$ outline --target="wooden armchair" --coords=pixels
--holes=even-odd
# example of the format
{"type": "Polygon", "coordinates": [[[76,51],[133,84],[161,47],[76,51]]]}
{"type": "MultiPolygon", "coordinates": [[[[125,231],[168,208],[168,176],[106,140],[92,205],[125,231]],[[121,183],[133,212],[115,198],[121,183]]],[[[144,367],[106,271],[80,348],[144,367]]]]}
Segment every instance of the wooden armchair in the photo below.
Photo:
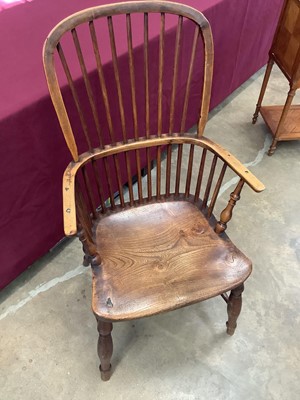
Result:
{"type": "Polygon", "coordinates": [[[213,45],[209,23],[201,13],[185,5],[160,1],[135,1],[91,8],[70,16],[55,27],[46,40],[43,53],[45,70],[51,97],[66,141],[73,158],[65,172],[63,180],[63,205],[65,235],[78,235],[83,245],[85,266],[91,263],[93,275],[92,307],[98,323],[99,338],[98,350],[102,380],[108,380],[111,375],[112,338],[111,334],[113,322],[140,318],[175,309],[220,295],[226,300],[228,313],[227,334],[233,335],[241,308],[243,285],[251,272],[251,262],[234,245],[224,233],[244,184],[248,184],[257,193],[265,188],[241,163],[225,150],[202,135],[208,117],[213,65],[213,45]],[[216,219],[213,213],[226,171],[237,176],[237,184],[220,218],[216,219]],[[191,118],[198,122],[196,134],[186,133],[186,125],[191,118]],[[111,60],[102,61],[101,50],[105,53],[104,39],[110,47],[111,60]],[[121,34],[120,48],[126,51],[118,55],[116,30],[121,34]],[[158,27],[158,35],[153,34],[151,22],[158,27]],[[59,84],[59,76],[63,71],[67,77],[59,84]],[[141,37],[134,42],[134,32],[141,33],[141,37]],[[70,41],[63,51],[65,36],[70,41]],[[86,47],[90,49],[93,57],[87,55],[86,47]],[[85,42],[84,49],[80,41],[80,34],[85,42]],[[143,177],[142,168],[148,171],[143,177]],[[79,155],[79,148],[86,150],[79,155]],[[77,71],[74,65],[77,56],[77,71]]]}

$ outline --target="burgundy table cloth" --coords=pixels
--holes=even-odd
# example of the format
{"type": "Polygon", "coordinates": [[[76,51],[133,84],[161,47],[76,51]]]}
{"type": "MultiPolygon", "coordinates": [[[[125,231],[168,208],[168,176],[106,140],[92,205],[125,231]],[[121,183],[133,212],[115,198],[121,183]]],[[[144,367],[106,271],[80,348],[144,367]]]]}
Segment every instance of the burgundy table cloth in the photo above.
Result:
{"type": "MultiPolygon", "coordinates": [[[[70,159],[52,104],[49,97],[42,65],[42,46],[47,35],[54,25],[70,14],[87,7],[114,2],[106,0],[86,0],[58,1],[34,0],[0,11],[0,151],[1,167],[0,172],[1,198],[0,228],[2,248],[0,254],[0,289],[6,285],[51,248],[63,237],[61,185],[62,174],[70,159]]],[[[216,106],[261,67],[266,61],[283,0],[184,0],[185,4],[193,6],[203,12],[211,24],[214,38],[215,52],[215,62],[211,108],[216,106]]]]}

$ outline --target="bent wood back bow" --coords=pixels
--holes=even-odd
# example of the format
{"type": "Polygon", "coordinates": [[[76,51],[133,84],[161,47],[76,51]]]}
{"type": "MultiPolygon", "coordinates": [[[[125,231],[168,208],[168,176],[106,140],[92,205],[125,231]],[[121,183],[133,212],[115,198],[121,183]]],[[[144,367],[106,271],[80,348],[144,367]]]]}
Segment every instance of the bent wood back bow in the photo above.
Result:
{"type": "Polygon", "coordinates": [[[84,151],[118,142],[126,143],[130,138],[149,137],[154,134],[159,137],[164,133],[184,132],[187,128],[186,123],[189,107],[194,106],[195,96],[192,92],[196,82],[195,92],[202,93],[201,98],[196,99],[198,112],[192,125],[198,122],[198,138],[202,135],[208,116],[212,79],[213,57],[213,45],[210,27],[205,17],[195,9],[178,3],[155,1],[139,1],[114,4],[90,8],[72,15],[58,24],[47,37],[43,52],[44,67],[51,97],[66,141],[74,161],[78,160],[78,141],[83,141],[74,135],[75,125],[80,127],[80,135],[84,137],[85,143],[84,151]],[[57,73],[59,69],[64,71],[66,77],[64,81],[69,87],[69,91],[77,113],[69,113],[64,99],[67,95],[66,88],[61,89],[57,73]],[[118,57],[118,40],[124,42],[119,46],[121,50],[126,50],[126,59],[118,57]],[[126,95],[130,97],[131,109],[130,118],[124,99],[126,95]],[[110,56],[105,55],[105,66],[102,62],[101,49],[106,54],[106,47],[110,47],[110,56]],[[126,67],[126,80],[130,82],[130,89],[121,82],[126,67]],[[80,66],[73,77],[72,68],[75,61],[80,66]],[[136,35],[135,26],[143,25],[143,30],[136,35]],[[64,51],[62,46],[66,36],[69,40],[64,51]],[[139,14],[142,18],[132,23],[135,14],[139,14]],[[155,24],[150,24],[154,14],[156,14],[155,24]],[[138,45],[134,45],[135,36],[142,36],[137,39],[138,45]],[[73,52],[70,64],[67,57],[73,52]],[[116,35],[121,28],[124,35],[116,35]],[[158,28],[156,33],[152,30],[154,25],[158,28]],[[165,28],[168,24],[173,26],[169,30],[165,28]],[[118,114],[118,118],[112,118],[113,113],[118,114]],[[87,47],[94,55],[87,54],[87,47]],[[97,83],[93,71],[97,71],[97,83]],[[54,58],[57,54],[61,64],[54,58]],[[127,88],[130,93],[124,93],[127,88]],[[81,33],[84,40],[80,40],[81,33]],[[164,123],[168,119],[168,126],[164,123]],[[99,116],[99,107],[102,112],[99,116]],[[114,93],[112,98],[112,85],[114,93]]]}

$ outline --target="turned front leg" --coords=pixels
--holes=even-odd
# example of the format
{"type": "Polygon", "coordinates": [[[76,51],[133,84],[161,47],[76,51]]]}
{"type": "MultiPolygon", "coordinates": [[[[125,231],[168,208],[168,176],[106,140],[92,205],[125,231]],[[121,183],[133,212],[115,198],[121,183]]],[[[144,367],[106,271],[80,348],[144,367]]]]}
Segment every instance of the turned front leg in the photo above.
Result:
{"type": "Polygon", "coordinates": [[[100,365],[99,367],[101,375],[101,379],[104,381],[108,381],[111,376],[111,363],[110,363],[113,351],[113,345],[111,333],[112,329],[112,323],[101,321],[99,318],[97,321],[97,328],[99,333],[98,344],[98,355],[100,359],[100,365]]]}
{"type": "Polygon", "coordinates": [[[227,328],[227,334],[229,335],[233,335],[235,331],[237,324],[236,322],[239,315],[241,311],[242,305],[242,293],[244,289],[244,285],[242,284],[236,288],[231,291],[228,301],[227,305],[228,321],[226,322],[227,328]]]}

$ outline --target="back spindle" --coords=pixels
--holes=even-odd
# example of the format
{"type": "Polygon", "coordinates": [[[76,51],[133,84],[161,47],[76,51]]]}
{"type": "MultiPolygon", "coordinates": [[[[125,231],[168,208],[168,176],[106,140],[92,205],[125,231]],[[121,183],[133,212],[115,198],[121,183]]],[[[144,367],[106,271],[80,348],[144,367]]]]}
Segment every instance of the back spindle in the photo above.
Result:
{"type": "MultiPolygon", "coordinates": [[[[148,13],[144,13],[144,71],[145,93],[145,122],[146,138],[148,139],[150,136],[150,105],[149,82],[149,38],[148,17],[148,13]]],[[[152,181],[151,170],[152,164],[150,147],[146,149],[147,167],[147,191],[148,201],[152,201],[152,181]]]]}
{"type": "Polygon", "coordinates": [[[136,161],[137,174],[138,192],[138,198],[139,204],[142,204],[143,202],[142,183],[141,168],[142,170],[141,163],[140,152],[138,149],[135,151],[136,161]]]}
{"type": "Polygon", "coordinates": [[[123,101],[122,91],[121,87],[120,78],[116,48],[114,30],[112,18],[113,17],[109,16],[107,17],[109,33],[110,41],[112,56],[113,65],[115,80],[117,89],[119,109],[121,121],[122,132],[123,138],[123,142],[127,144],[127,137],[126,128],[125,115],[123,101]]]}
{"type": "Polygon", "coordinates": [[[188,163],[188,167],[186,180],[185,197],[189,197],[190,195],[190,190],[192,175],[193,162],[194,154],[194,145],[190,145],[189,159],[188,163]]]}
{"type": "Polygon", "coordinates": [[[87,123],[84,115],[82,109],[76,89],[73,80],[67,61],[63,51],[61,43],[58,43],[56,48],[64,71],[68,82],[69,88],[70,88],[75,105],[80,121],[82,130],[88,147],[88,149],[91,153],[92,149],[92,146],[90,136],[88,129],[87,123]]]}
{"type": "Polygon", "coordinates": [[[130,206],[133,206],[134,202],[133,187],[132,177],[130,159],[130,155],[128,151],[126,151],[125,154],[125,158],[127,174],[127,183],[129,195],[129,200],[130,206]]]}
{"type": "Polygon", "coordinates": [[[223,163],[223,165],[219,175],[219,177],[216,184],[213,195],[211,199],[207,214],[208,218],[212,217],[211,216],[220,190],[223,179],[227,168],[227,164],[223,163]]]}
{"type": "MultiPolygon", "coordinates": [[[[146,137],[149,138],[150,136],[150,102],[149,97],[150,99],[149,90],[149,39],[148,18],[148,13],[144,13],[144,71],[145,93],[145,119],[146,133],[146,137]]],[[[148,162],[149,164],[149,159],[148,162]]]]}
{"type": "Polygon", "coordinates": [[[146,149],[147,161],[147,191],[148,201],[151,201],[152,199],[152,174],[151,176],[152,164],[151,157],[150,148],[148,148],[146,149]]]}
{"type": "Polygon", "coordinates": [[[201,209],[205,209],[207,207],[207,203],[209,198],[211,188],[214,175],[218,157],[215,154],[212,160],[210,171],[204,195],[202,204],[201,209]]]}
{"type": "Polygon", "coordinates": [[[200,194],[202,183],[205,165],[206,160],[207,150],[206,148],[203,148],[202,153],[199,169],[196,186],[194,200],[196,202],[198,202],[200,194]]]}
{"type": "Polygon", "coordinates": [[[169,144],[167,146],[167,154],[166,173],[166,197],[168,198],[170,195],[170,191],[171,173],[171,169],[172,151],[172,146],[173,145],[169,144]]]}
{"type": "Polygon", "coordinates": [[[92,187],[89,176],[87,171],[87,167],[83,165],[82,169],[82,173],[85,191],[89,205],[90,213],[92,213],[94,218],[96,218],[97,214],[96,213],[96,209],[97,207],[92,187]]]}
{"type": "Polygon", "coordinates": [[[180,131],[182,134],[185,130],[186,120],[188,107],[190,90],[195,60],[196,51],[198,40],[200,30],[198,24],[195,28],[194,36],[193,41],[191,55],[190,59],[188,75],[186,85],[184,101],[182,116],[181,123],[180,131]]]}
{"type": "Polygon", "coordinates": [[[174,66],[173,71],[172,90],[170,108],[170,116],[169,129],[169,133],[172,133],[174,128],[174,117],[175,105],[176,93],[178,77],[178,68],[179,58],[181,43],[181,37],[183,18],[182,16],[179,16],[178,21],[176,34],[175,45],[174,66]]]}
{"type": "Polygon", "coordinates": [[[134,61],[133,54],[132,35],[131,18],[130,14],[127,14],[126,17],[127,39],[128,47],[129,65],[130,77],[131,87],[132,109],[133,117],[134,137],[136,141],[138,138],[138,123],[137,110],[136,95],[135,76],[134,61]]]}
{"type": "Polygon", "coordinates": [[[113,157],[115,169],[116,174],[116,178],[118,187],[118,191],[121,205],[123,207],[125,206],[124,197],[123,193],[122,180],[120,168],[118,156],[118,154],[114,154],[113,157]]]}
{"type": "Polygon", "coordinates": [[[106,116],[109,132],[111,143],[114,144],[115,142],[115,137],[113,125],[111,115],[106,83],[103,70],[99,49],[95,28],[93,21],[89,22],[90,33],[92,41],[94,54],[95,56],[100,88],[103,100],[106,116]]]}
{"type": "Polygon", "coordinates": [[[163,87],[163,81],[164,59],[164,47],[165,25],[165,14],[161,13],[160,33],[159,44],[159,64],[158,85],[158,136],[160,137],[162,133],[162,109],[163,87]]]}
{"type": "Polygon", "coordinates": [[[108,164],[108,158],[104,156],[103,160],[105,175],[108,187],[110,206],[111,210],[115,209],[115,204],[114,195],[111,177],[110,170],[110,168],[108,164]]]}
{"type": "Polygon", "coordinates": [[[175,188],[175,196],[178,196],[179,194],[180,187],[181,169],[182,160],[183,144],[179,144],[178,146],[177,153],[177,164],[176,169],[175,188]]]}
{"type": "Polygon", "coordinates": [[[100,148],[101,147],[102,149],[103,145],[102,136],[100,126],[100,124],[96,107],[95,101],[87,71],[82,52],[77,33],[76,29],[72,29],[72,36],[80,66],[84,82],[85,87],[87,94],[93,117],[94,122],[96,127],[96,131],[98,136],[100,148]]]}
{"type": "Polygon", "coordinates": [[[103,191],[101,180],[98,168],[97,169],[97,164],[96,160],[93,159],[92,162],[92,167],[94,175],[96,186],[99,198],[99,200],[101,208],[101,212],[104,213],[106,212],[105,200],[104,196],[103,191]]]}
{"type": "Polygon", "coordinates": [[[85,239],[91,242],[93,242],[92,237],[92,224],[91,215],[88,209],[87,208],[86,202],[83,195],[82,188],[80,184],[78,179],[77,178],[75,190],[76,204],[76,212],[79,218],[80,224],[83,231],[81,234],[85,239]]]}
{"type": "Polygon", "coordinates": [[[157,157],[156,174],[156,194],[158,201],[161,197],[161,146],[158,146],[157,149],[157,157]]]}

